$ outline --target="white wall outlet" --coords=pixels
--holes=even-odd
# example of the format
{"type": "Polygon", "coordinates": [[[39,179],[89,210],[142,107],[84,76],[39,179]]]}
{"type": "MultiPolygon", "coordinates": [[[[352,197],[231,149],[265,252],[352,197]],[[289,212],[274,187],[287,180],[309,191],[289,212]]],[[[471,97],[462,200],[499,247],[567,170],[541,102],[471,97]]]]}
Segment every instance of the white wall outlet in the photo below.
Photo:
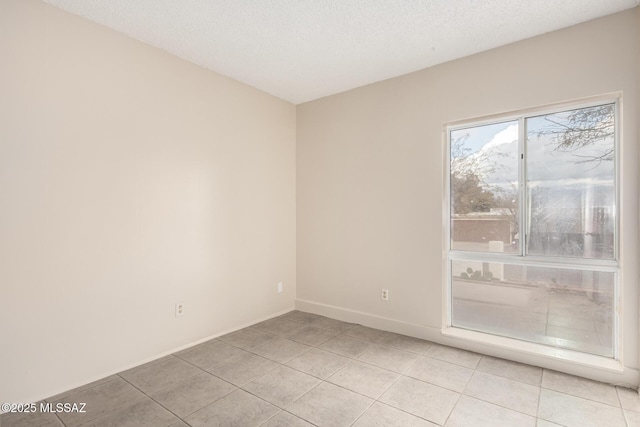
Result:
{"type": "Polygon", "coordinates": [[[387,289],[382,289],[381,294],[381,299],[385,301],[389,301],[389,290],[387,289]]]}
{"type": "Polygon", "coordinates": [[[176,317],[183,316],[184,312],[184,304],[182,303],[176,303],[175,306],[175,315],[176,317]]]}
{"type": "Polygon", "coordinates": [[[282,293],[283,291],[283,283],[281,282],[280,281],[277,285],[277,291],[278,293],[282,293]]]}

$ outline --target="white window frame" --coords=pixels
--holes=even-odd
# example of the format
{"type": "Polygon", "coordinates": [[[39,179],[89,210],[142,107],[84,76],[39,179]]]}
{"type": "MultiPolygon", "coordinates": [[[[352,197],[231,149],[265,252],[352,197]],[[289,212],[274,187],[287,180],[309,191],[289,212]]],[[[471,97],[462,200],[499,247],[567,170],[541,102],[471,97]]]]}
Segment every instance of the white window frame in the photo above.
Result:
{"type": "Polygon", "coordinates": [[[618,370],[622,363],[621,356],[622,352],[620,340],[622,333],[623,317],[620,308],[622,306],[620,284],[620,184],[621,118],[622,93],[613,93],[584,99],[525,109],[507,113],[447,123],[444,130],[444,150],[445,175],[443,197],[444,279],[443,306],[443,334],[451,337],[514,349],[547,356],[557,356],[618,370]],[[526,191],[526,157],[519,159],[519,214],[520,250],[517,254],[507,254],[453,250],[451,246],[451,195],[450,190],[451,164],[450,139],[452,131],[468,128],[512,121],[518,121],[519,141],[519,153],[524,153],[526,148],[526,118],[597,106],[607,104],[614,104],[614,188],[615,192],[613,212],[614,216],[614,259],[592,259],[526,255],[525,215],[527,199],[521,195],[526,191]],[[485,262],[501,262],[518,265],[575,269],[583,266],[592,271],[609,272],[614,274],[613,340],[613,358],[566,349],[562,349],[512,338],[494,335],[453,326],[452,321],[451,289],[452,285],[451,262],[457,260],[469,260],[485,262]],[[607,360],[617,362],[612,365],[607,360]]]}

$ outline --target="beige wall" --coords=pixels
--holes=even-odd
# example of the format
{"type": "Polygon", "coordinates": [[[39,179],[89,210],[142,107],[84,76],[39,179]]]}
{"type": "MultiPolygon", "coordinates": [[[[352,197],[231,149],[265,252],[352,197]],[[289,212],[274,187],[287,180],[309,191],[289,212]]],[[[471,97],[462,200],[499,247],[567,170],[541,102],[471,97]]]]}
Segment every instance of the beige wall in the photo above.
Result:
{"type": "MultiPolygon", "coordinates": [[[[640,104],[640,7],[636,7],[636,38],[637,42],[635,52],[637,63],[637,88],[636,86],[638,101],[640,104]]],[[[637,110],[637,123],[640,123],[640,106],[637,110]]],[[[638,274],[636,283],[640,283],[640,269],[638,269],[638,274]]],[[[638,344],[640,347],[640,323],[638,329],[639,340],[638,344]]],[[[640,145],[640,136],[637,141],[640,145]]],[[[640,166],[640,156],[638,162],[640,166]]],[[[640,298],[638,303],[640,308],[640,298]]],[[[640,214],[638,218],[640,222],[640,214]]],[[[640,256],[638,261],[640,264],[640,256]]],[[[639,352],[639,358],[640,356],[640,350],[639,352]]],[[[640,292],[638,297],[640,297],[640,292]]],[[[639,365],[640,367],[640,360],[639,365]]]]}
{"type": "MultiPolygon", "coordinates": [[[[635,54],[640,44],[636,36],[638,10],[631,10],[424,70],[297,106],[297,307],[414,334],[490,353],[496,350],[460,341],[446,341],[440,334],[443,315],[443,180],[443,125],[448,122],[533,107],[617,91],[623,91],[622,204],[621,210],[623,349],[623,361],[628,368],[638,367],[638,266],[638,74],[640,70],[635,54]],[[383,302],[380,297],[381,287],[390,289],[390,302],[383,302]]],[[[623,382],[637,383],[637,370],[626,371],[623,382]]],[[[548,363],[534,358],[520,358],[533,363],[548,363]]],[[[556,366],[560,370],[580,369],[568,365],[556,366]]],[[[600,373],[582,371],[586,376],[599,377],[600,373]]],[[[518,353],[502,354],[518,358],[518,353]]]]}
{"type": "Polygon", "coordinates": [[[295,294],[295,106],[35,0],[3,0],[0,4],[0,330],[0,402],[18,402],[43,398],[133,365],[201,339],[227,331],[292,308],[295,294]],[[185,303],[185,316],[174,318],[174,303],[185,303]],[[276,294],[276,283],[284,282],[284,293],[276,294]]]}

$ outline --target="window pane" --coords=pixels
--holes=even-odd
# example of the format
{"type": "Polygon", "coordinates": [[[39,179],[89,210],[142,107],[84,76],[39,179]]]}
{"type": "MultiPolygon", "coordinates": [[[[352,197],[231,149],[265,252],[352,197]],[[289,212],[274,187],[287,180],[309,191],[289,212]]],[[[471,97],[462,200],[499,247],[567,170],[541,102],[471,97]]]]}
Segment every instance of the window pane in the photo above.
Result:
{"type": "Polygon", "coordinates": [[[452,322],[453,326],[604,356],[613,357],[614,273],[600,272],[586,270],[527,266],[504,263],[488,263],[469,261],[453,261],[451,265],[452,289],[452,322]]]}
{"type": "Polygon", "coordinates": [[[614,259],[615,190],[614,185],[614,127],[615,110],[612,104],[535,117],[526,120],[527,130],[527,195],[529,208],[527,214],[527,242],[526,253],[532,255],[609,259],[614,259]]]}
{"type": "Polygon", "coordinates": [[[451,238],[451,248],[455,250],[482,251],[515,253],[519,251],[518,215],[518,121],[507,122],[450,131],[450,150],[451,238]]]}

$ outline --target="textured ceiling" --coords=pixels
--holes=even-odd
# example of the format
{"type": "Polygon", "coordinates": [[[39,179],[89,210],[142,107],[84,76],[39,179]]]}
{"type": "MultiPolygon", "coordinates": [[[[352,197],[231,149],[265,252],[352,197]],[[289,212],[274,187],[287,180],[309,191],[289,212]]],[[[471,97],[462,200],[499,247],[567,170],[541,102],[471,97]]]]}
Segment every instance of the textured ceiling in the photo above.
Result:
{"type": "Polygon", "coordinates": [[[178,0],[45,0],[46,2],[111,28],[197,64],[297,104],[403,74],[637,6],[640,0],[178,0]]]}

